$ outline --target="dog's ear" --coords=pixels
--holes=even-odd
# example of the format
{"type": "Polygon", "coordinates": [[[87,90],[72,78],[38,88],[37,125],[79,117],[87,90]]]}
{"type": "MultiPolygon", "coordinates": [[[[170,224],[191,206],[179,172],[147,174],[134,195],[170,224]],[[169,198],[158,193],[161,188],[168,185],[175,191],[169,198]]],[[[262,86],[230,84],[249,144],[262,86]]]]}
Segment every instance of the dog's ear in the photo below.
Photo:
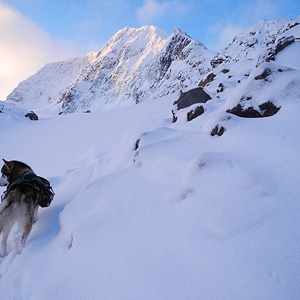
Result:
{"type": "Polygon", "coordinates": [[[2,159],[6,167],[9,168],[9,162],[4,159],[2,159]]]}

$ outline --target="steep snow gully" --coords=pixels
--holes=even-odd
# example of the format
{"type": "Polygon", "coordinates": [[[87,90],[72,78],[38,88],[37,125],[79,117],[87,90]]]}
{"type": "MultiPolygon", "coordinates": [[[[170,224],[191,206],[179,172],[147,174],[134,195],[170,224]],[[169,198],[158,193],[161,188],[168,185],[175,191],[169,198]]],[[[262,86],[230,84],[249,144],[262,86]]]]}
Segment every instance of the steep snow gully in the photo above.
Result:
{"type": "Polygon", "coordinates": [[[177,29],[168,37],[156,27],[120,30],[99,52],[64,62],[48,65],[17,87],[0,108],[1,155],[7,160],[14,159],[26,162],[40,175],[49,179],[56,193],[52,206],[40,210],[38,220],[22,253],[17,254],[17,245],[22,234],[16,225],[8,241],[8,256],[0,258],[0,299],[44,300],[51,299],[164,299],[203,299],[296,300],[300,298],[300,202],[299,198],[300,144],[299,116],[300,112],[300,72],[299,19],[274,19],[260,22],[236,37],[229,46],[215,54],[177,29]],[[33,109],[40,119],[34,122],[24,116],[33,109]],[[74,96],[66,107],[60,99],[68,94],[74,96]],[[177,100],[181,98],[190,101],[188,107],[177,100]],[[66,72],[66,79],[55,84],[66,72]],[[162,73],[161,62],[167,67],[162,73]]]}

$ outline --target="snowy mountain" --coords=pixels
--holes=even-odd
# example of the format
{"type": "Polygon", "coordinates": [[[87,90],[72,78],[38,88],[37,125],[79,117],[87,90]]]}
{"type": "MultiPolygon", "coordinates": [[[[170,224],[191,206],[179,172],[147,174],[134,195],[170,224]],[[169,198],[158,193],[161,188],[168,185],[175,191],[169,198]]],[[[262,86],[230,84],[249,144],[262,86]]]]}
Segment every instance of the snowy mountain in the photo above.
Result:
{"type": "Polygon", "coordinates": [[[300,296],[299,280],[300,276],[300,203],[299,199],[300,145],[299,117],[300,111],[300,19],[275,19],[260,22],[235,38],[229,46],[215,54],[176,28],[169,38],[155,27],[121,30],[98,52],[64,62],[48,65],[23,83],[11,94],[8,108],[19,109],[18,105],[38,110],[39,122],[23,121],[24,117],[12,118],[8,110],[0,116],[1,155],[8,160],[20,160],[30,165],[37,174],[49,179],[56,194],[50,207],[41,209],[26,246],[20,255],[17,250],[22,233],[16,225],[8,240],[8,254],[0,259],[0,299],[44,300],[83,299],[95,300],[164,299],[298,300],[300,296]],[[92,114],[72,113],[57,116],[58,112],[84,111],[91,108],[92,114]]]}
{"type": "Polygon", "coordinates": [[[295,19],[279,18],[277,19],[263,20],[252,26],[245,31],[235,37],[231,43],[226,47],[218,52],[211,62],[211,66],[215,67],[221,63],[228,62],[236,62],[247,59],[251,60],[256,59],[264,52],[269,48],[275,45],[281,38],[286,37],[293,35],[293,30],[290,30],[300,24],[300,19],[295,19]]]}
{"type": "Polygon", "coordinates": [[[297,101],[300,96],[300,63],[299,59],[300,47],[300,19],[275,19],[260,22],[236,37],[231,44],[219,52],[211,61],[212,68],[201,79],[199,85],[205,89],[206,93],[210,96],[211,100],[204,104],[200,100],[198,105],[196,100],[193,106],[182,111],[178,111],[176,117],[182,114],[182,118],[185,122],[188,113],[193,113],[194,110],[201,107],[201,113],[211,113],[216,116],[220,124],[215,124],[215,126],[225,129],[225,124],[232,114],[242,117],[260,117],[271,116],[275,114],[289,102],[297,101]]]}
{"type": "Polygon", "coordinates": [[[185,33],[176,28],[169,37],[159,28],[152,26],[145,26],[139,29],[125,28],[116,33],[98,53],[93,53],[60,63],[48,64],[36,74],[20,84],[7,98],[7,102],[16,102],[22,105],[33,107],[43,105],[51,105],[59,103],[63,112],[68,112],[104,109],[108,107],[117,106],[128,103],[137,103],[145,100],[153,99],[177,92],[182,89],[197,83],[199,76],[206,73],[209,67],[209,63],[214,53],[206,49],[201,43],[194,40],[185,33]]]}

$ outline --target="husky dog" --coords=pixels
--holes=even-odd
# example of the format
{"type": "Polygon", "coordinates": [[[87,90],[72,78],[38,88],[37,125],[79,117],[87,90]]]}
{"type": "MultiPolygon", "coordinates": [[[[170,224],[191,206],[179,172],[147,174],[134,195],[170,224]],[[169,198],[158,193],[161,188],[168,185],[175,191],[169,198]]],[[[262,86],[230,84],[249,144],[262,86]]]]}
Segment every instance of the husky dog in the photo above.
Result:
{"type": "MultiPolygon", "coordinates": [[[[25,246],[33,224],[36,220],[38,208],[38,191],[28,184],[17,184],[12,189],[8,189],[6,193],[2,197],[2,202],[0,206],[0,231],[3,235],[0,250],[0,255],[4,257],[7,253],[7,240],[10,232],[13,226],[16,222],[18,223],[23,232],[18,252],[20,253],[25,246]]],[[[3,159],[4,164],[1,170],[2,176],[0,179],[0,186],[7,186],[15,182],[19,178],[27,172],[34,173],[30,167],[24,163],[17,161],[7,161],[3,159]]]]}

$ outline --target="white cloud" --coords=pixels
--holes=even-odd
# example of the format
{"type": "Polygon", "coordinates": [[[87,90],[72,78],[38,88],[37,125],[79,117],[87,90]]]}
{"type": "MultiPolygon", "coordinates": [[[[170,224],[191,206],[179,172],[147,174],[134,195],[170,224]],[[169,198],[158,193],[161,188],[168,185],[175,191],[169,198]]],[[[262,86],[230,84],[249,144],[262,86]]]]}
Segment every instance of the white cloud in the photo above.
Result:
{"type": "Polygon", "coordinates": [[[282,7],[283,2],[279,1],[265,0],[256,0],[251,3],[251,5],[249,2],[242,12],[243,12],[243,17],[249,21],[247,22],[253,23],[265,18],[270,18],[274,15],[278,15],[282,7]]]}
{"type": "Polygon", "coordinates": [[[142,7],[138,8],[138,18],[140,23],[147,23],[152,20],[165,14],[166,8],[166,4],[161,4],[154,0],[145,0],[144,4],[142,7]]]}
{"type": "Polygon", "coordinates": [[[178,0],[168,1],[163,2],[159,3],[158,1],[152,0],[145,0],[143,6],[137,9],[138,19],[140,24],[146,24],[153,21],[154,20],[163,16],[165,16],[171,12],[172,12],[171,16],[185,15],[189,8],[188,4],[178,0]]]}
{"type": "Polygon", "coordinates": [[[234,37],[245,30],[245,28],[239,25],[227,24],[229,25],[224,26],[220,24],[215,24],[209,28],[208,31],[208,35],[210,36],[208,39],[209,41],[207,45],[208,48],[213,50],[216,51],[220,50],[225,47],[230,43],[231,43],[234,37]]]}
{"type": "Polygon", "coordinates": [[[239,34],[245,29],[240,26],[236,25],[229,25],[221,29],[219,36],[219,43],[221,48],[226,46],[230,43],[231,43],[234,37],[239,34]]]}
{"type": "MultiPolygon", "coordinates": [[[[207,47],[215,51],[217,51],[225,47],[232,41],[233,37],[245,30],[249,27],[253,25],[257,22],[263,19],[273,18],[275,15],[279,16],[284,4],[284,1],[262,0],[254,0],[252,1],[240,1],[240,3],[233,8],[230,14],[225,14],[223,18],[217,23],[210,26],[208,29],[206,36],[207,43],[207,47]]],[[[208,1],[217,1],[215,0],[205,0],[208,1]]]]}
{"type": "Polygon", "coordinates": [[[0,99],[5,100],[6,96],[17,86],[20,81],[24,80],[34,73],[48,62],[66,58],[66,56],[71,55],[72,51],[69,48],[59,44],[52,40],[50,36],[33,22],[21,14],[12,7],[7,5],[0,1],[0,86],[0,99]]]}

